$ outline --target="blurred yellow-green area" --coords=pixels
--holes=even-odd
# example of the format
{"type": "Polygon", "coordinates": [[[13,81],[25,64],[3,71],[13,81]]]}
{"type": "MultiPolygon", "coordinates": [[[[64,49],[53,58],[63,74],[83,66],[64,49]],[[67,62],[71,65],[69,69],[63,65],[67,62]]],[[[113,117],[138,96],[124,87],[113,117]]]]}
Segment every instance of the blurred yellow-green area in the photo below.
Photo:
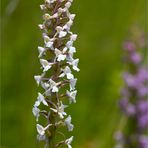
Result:
{"type": "MultiPolygon", "coordinates": [[[[122,43],[127,36],[128,31],[134,24],[138,25],[146,31],[147,9],[147,0],[74,0],[71,10],[72,13],[76,13],[76,18],[72,30],[73,32],[78,34],[78,38],[75,44],[77,52],[74,56],[80,58],[80,62],[79,66],[81,71],[75,75],[78,79],[77,88],[78,92],[76,104],[72,104],[67,110],[66,108],[67,113],[72,115],[72,122],[75,126],[73,133],[67,133],[67,136],[74,135],[73,148],[114,148],[114,141],[113,137],[114,133],[119,127],[121,123],[121,115],[118,107],[119,91],[122,85],[121,74],[123,66],[121,61],[122,51],[122,43]]],[[[44,1],[40,0],[2,0],[1,5],[1,30],[2,34],[1,39],[1,108],[1,148],[38,148],[43,146],[36,141],[36,122],[34,117],[32,114],[32,108],[37,96],[38,89],[33,77],[38,74],[40,74],[40,66],[38,58],[38,53],[37,46],[44,44],[41,33],[37,25],[42,22],[42,13],[39,6],[44,1]]]]}

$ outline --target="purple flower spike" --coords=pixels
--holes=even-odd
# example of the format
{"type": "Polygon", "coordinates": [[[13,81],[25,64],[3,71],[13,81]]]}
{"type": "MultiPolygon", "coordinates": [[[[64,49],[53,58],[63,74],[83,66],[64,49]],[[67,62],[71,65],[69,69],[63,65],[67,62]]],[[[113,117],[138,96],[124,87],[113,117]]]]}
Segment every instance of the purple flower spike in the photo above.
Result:
{"type": "Polygon", "coordinates": [[[137,85],[136,86],[135,81],[134,76],[133,76],[130,74],[126,72],[127,73],[124,73],[123,77],[125,82],[128,87],[135,88],[137,85]]]}
{"type": "Polygon", "coordinates": [[[138,125],[140,129],[145,129],[148,125],[148,116],[147,118],[148,115],[142,115],[144,116],[140,116],[138,120],[138,125]]]}
{"type": "Polygon", "coordinates": [[[144,136],[140,136],[139,139],[139,148],[148,148],[148,137],[144,136]]]}
{"type": "Polygon", "coordinates": [[[148,96],[148,87],[141,87],[141,89],[140,87],[138,91],[139,95],[139,96],[144,97],[144,96],[148,96]]]}
{"type": "Polygon", "coordinates": [[[135,53],[131,54],[131,55],[130,59],[131,57],[131,62],[133,62],[135,64],[139,64],[141,61],[141,56],[139,54],[135,53]]]}
{"type": "Polygon", "coordinates": [[[134,51],[136,48],[134,43],[129,41],[128,41],[124,43],[123,48],[129,51],[134,51]]]}
{"type": "Polygon", "coordinates": [[[119,102],[120,109],[127,118],[128,121],[126,127],[129,127],[125,130],[131,129],[130,130],[125,132],[127,134],[120,133],[120,135],[125,135],[121,137],[123,142],[117,138],[116,137],[117,143],[118,141],[117,146],[124,147],[148,148],[148,97],[148,69],[145,68],[142,64],[143,58],[137,49],[140,49],[138,48],[142,46],[140,45],[138,46],[139,41],[134,42],[130,41],[126,41],[128,42],[125,42],[124,47],[126,54],[125,61],[127,69],[126,70],[123,75],[123,79],[125,84],[122,90],[121,91],[121,96],[122,96],[119,102]]]}
{"type": "Polygon", "coordinates": [[[148,100],[143,100],[139,101],[137,105],[137,109],[140,113],[144,113],[148,112],[148,100]]]}

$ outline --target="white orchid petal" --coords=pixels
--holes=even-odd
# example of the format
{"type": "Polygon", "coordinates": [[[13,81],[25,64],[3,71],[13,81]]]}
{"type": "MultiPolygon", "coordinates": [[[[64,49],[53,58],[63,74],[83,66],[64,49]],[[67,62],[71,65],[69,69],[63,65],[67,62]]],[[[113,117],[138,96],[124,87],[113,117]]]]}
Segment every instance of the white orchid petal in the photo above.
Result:
{"type": "Polygon", "coordinates": [[[67,73],[67,79],[74,79],[74,77],[71,73],[67,73]]]}
{"type": "Polygon", "coordinates": [[[41,76],[39,74],[38,76],[34,76],[34,78],[36,81],[37,85],[39,85],[41,81],[41,76]]]}
{"type": "Polygon", "coordinates": [[[55,85],[52,89],[52,92],[58,92],[58,89],[55,85]]]}
{"type": "Polygon", "coordinates": [[[63,73],[58,76],[61,78],[65,76],[65,73],[63,73]]]}
{"type": "Polygon", "coordinates": [[[50,41],[46,43],[46,47],[48,48],[52,48],[53,44],[54,43],[50,41]]]}
{"type": "Polygon", "coordinates": [[[56,109],[52,108],[50,108],[53,112],[57,113],[58,111],[56,109]]]}
{"type": "Polygon", "coordinates": [[[76,86],[77,79],[70,79],[70,91],[71,91],[75,89],[75,84],[76,86]]]}
{"type": "Polygon", "coordinates": [[[77,39],[77,35],[76,34],[72,34],[74,35],[71,35],[71,40],[74,41],[77,39]]]}
{"type": "Polygon", "coordinates": [[[42,125],[38,124],[36,125],[37,131],[40,135],[44,135],[45,133],[44,127],[42,125]]]}
{"type": "Polygon", "coordinates": [[[66,59],[66,55],[61,54],[60,56],[59,54],[57,61],[60,61],[58,62],[63,61],[66,59]]]}
{"type": "Polygon", "coordinates": [[[69,115],[65,120],[64,122],[68,129],[68,131],[72,131],[74,127],[71,123],[71,116],[69,115]]]}
{"type": "Polygon", "coordinates": [[[64,31],[60,31],[59,36],[59,38],[65,37],[67,34],[68,33],[64,31]]]}
{"type": "Polygon", "coordinates": [[[33,114],[36,118],[36,120],[37,122],[40,115],[40,109],[36,107],[38,106],[34,106],[32,110],[33,114]]]}

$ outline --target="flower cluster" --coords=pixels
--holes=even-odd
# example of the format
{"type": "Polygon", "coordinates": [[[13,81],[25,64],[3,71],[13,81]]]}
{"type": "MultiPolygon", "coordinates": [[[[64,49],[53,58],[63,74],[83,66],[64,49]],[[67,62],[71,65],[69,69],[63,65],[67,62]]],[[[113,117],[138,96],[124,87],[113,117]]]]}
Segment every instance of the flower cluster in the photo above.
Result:
{"type": "Polygon", "coordinates": [[[118,133],[117,135],[120,145],[120,147],[131,147],[148,148],[148,69],[142,64],[143,60],[142,56],[139,52],[140,47],[136,42],[130,41],[128,41],[124,43],[125,54],[126,72],[124,72],[123,77],[123,78],[125,85],[121,92],[122,97],[119,104],[121,109],[128,119],[127,124],[128,130],[127,130],[122,133],[118,133]]]}
{"type": "Polygon", "coordinates": [[[34,77],[38,85],[40,85],[43,89],[42,93],[39,92],[37,99],[32,110],[37,122],[42,114],[45,119],[45,127],[38,123],[36,126],[38,134],[37,136],[38,140],[46,140],[46,146],[53,147],[58,147],[62,145],[66,145],[71,148],[71,143],[73,139],[73,136],[66,140],[63,133],[58,131],[62,127],[67,127],[68,131],[72,131],[74,126],[71,122],[71,116],[66,114],[65,109],[69,106],[63,104],[68,103],[76,103],[76,97],[77,91],[75,87],[77,80],[72,73],[72,69],[78,72],[79,70],[78,65],[79,59],[74,59],[73,56],[76,51],[75,47],[73,45],[74,41],[77,39],[77,35],[72,33],[70,29],[73,23],[74,17],[75,19],[75,14],[70,14],[69,9],[71,5],[73,0],[45,0],[45,4],[39,6],[44,13],[43,18],[44,21],[43,24],[39,24],[39,28],[43,31],[44,46],[42,47],[40,46],[38,47],[40,63],[41,64],[42,74],[34,77]],[[64,138],[59,142],[56,138],[56,134],[61,134],[64,138]]]}

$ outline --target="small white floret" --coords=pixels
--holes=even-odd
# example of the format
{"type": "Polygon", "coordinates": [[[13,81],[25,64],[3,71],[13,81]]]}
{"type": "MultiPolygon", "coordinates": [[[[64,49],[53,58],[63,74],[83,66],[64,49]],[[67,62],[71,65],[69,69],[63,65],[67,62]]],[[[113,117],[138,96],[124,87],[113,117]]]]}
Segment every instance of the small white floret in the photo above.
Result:
{"type": "Polygon", "coordinates": [[[40,59],[40,62],[44,70],[42,71],[44,72],[48,71],[52,66],[53,63],[49,63],[48,61],[44,59],[40,59]]]}
{"type": "Polygon", "coordinates": [[[61,62],[59,61],[64,61],[66,59],[66,55],[61,51],[56,48],[55,47],[55,52],[57,60],[57,61],[61,62]]]}
{"type": "Polygon", "coordinates": [[[38,55],[39,58],[43,55],[46,50],[45,48],[38,46],[39,56],[38,55]]]}
{"type": "Polygon", "coordinates": [[[52,92],[58,92],[59,91],[58,87],[58,83],[55,82],[51,79],[49,80],[50,84],[50,88],[52,92]]]}
{"type": "Polygon", "coordinates": [[[65,111],[64,113],[64,109],[68,106],[67,105],[63,105],[61,101],[60,104],[62,105],[58,106],[58,108],[57,109],[51,108],[50,109],[54,112],[58,114],[61,119],[63,119],[65,115],[66,116],[67,115],[65,111]]]}
{"type": "Polygon", "coordinates": [[[40,135],[45,135],[45,131],[51,126],[53,125],[51,124],[50,124],[45,127],[41,126],[43,125],[38,124],[36,125],[37,131],[39,134],[40,135]]]}
{"type": "Polygon", "coordinates": [[[36,117],[36,120],[37,122],[40,115],[40,109],[35,106],[34,106],[32,110],[33,115],[36,117]]]}
{"type": "Polygon", "coordinates": [[[71,79],[70,82],[70,91],[75,90],[75,86],[77,81],[77,79],[71,79]]]}
{"type": "Polygon", "coordinates": [[[34,75],[34,79],[36,80],[37,85],[39,85],[41,81],[41,78],[43,78],[39,75],[35,76],[34,75]]]}
{"type": "Polygon", "coordinates": [[[75,100],[77,93],[77,91],[76,90],[71,92],[69,92],[68,89],[66,93],[69,98],[69,102],[72,103],[76,103],[76,98],[75,100]]]}
{"type": "Polygon", "coordinates": [[[39,106],[41,102],[45,105],[48,106],[48,103],[46,101],[44,96],[40,93],[38,93],[37,102],[36,100],[35,106],[39,106]]]}
{"type": "Polygon", "coordinates": [[[81,70],[76,66],[78,66],[79,60],[80,59],[76,59],[71,62],[67,62],[71,65],[72,65],[74,70],[79,72],[81,70]]]}
{"type": "Polygon", "coordinates": [[[65,120],[65,122],[64,122],[68,129],[68,131],[72,131],[74,127],[73,123],[72,125],[71,122],[71,116],[69,115],[65,120]]]}
{"type": "Polygon", "coordinates": [[[66,65],[65,69],[61,70],[64,72],[58,77],[64,77],[66,74],[67,78],[68,79],[74,79],[74,77],[72,73],[71,72],[70,68],[67,66],[66,65]]]}
{"type": "Polygon", "coordinates": [[[71,36],[71,40],[74,41],[77,39],[77,35],[76,34],[72,34],[71,36]]]}
{"type": "Polygon", "coordinates": [[[72,148],[71,144],[73,140],[73,136],[72,136],[68,139],[66,139],[65,144],[69,147],[67,148],[72,148]]]}

